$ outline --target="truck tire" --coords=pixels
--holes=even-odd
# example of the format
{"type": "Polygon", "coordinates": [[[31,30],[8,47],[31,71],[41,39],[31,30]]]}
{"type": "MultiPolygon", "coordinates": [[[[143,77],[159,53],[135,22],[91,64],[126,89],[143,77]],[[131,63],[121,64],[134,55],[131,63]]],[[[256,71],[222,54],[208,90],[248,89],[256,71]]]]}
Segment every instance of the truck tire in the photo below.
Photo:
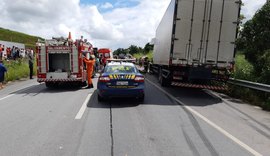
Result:
{"type": "Polygon", "coordinates": [[[52,88],[53,87],[53,83],[49,82],[45,82],[46,87],[48,88],[52,88]]]}
{"type": "Polygon", "coordinates": [[[150,75],[154,74],[153,68],[151,64],[149,66],[149,73],[150,75]]]}
{"type": "Polygon", "coordinates": [[[170,85],[170,81],[167,79],[163,77],[162,72],[162,68],[160,68],[159,75],[159,83],[160,83],[162,87],[168,87],[170,85]]]}

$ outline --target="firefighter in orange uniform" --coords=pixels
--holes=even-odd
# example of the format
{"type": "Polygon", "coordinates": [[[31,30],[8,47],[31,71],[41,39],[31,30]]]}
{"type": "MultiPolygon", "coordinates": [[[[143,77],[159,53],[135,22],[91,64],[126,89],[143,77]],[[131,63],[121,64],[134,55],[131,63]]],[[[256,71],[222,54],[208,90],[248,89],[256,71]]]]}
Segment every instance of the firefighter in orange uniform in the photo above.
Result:
{"type": "Polygon", "coordinates": [[[90,57],[90,59],[88,59],[84,57],[83,61],[86,63],[87,69],[88,83],[88,87],[86,88],[93,88],[92,76],[94,69],[95,62],[95,58],[92,54],[90,57]]]}

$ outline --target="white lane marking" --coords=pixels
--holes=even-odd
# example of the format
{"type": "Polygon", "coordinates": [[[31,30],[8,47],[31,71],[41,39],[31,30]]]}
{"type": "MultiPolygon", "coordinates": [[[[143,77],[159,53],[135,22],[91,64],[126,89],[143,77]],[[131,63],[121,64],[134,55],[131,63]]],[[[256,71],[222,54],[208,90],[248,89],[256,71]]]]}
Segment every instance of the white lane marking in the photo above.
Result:
{"type": "Polygon", "coordinates": [[[263,156],[263,155],[259,153],[250,147],[246,144],[241,141],[229,133],[225,130],[220,127],[211,121],[209,120],[205,117],[190,107],[186,105],[181,101],[176,98],[172,95],[157,85],[150,81],[151,80],[146,79],[148,82],[157,88],[165,94],[176,101],[181,104],[189,111],[206,122],[207,123],[214,128],[233,141],[242,147],[255,156],[263,156]]]}
{"type": "Polygon", "coordinates": [[[0,98],[0,102],[1,101],[10,97],[14,95],[15,94],[11,94],[11,95],[6,96],[2,98],[0,98]]]}
{"type": "Polygon", "coordinates": [[[77,120],[81,119],[87,107],[87,103],[88,103],[92,95],[92,94],[93,93],[89,94],[81,107],[75,118],[77,120]]]}

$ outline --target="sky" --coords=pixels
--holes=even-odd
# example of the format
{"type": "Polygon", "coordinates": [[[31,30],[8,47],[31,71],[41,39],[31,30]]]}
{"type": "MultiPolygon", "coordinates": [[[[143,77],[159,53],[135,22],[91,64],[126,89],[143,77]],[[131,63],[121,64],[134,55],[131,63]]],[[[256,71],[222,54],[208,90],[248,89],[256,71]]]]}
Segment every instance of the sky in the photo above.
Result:
{"type": "MultiPolygon", "coordinates": [[[[62,36],[68,37],[68,32],[72,33],[73,38],[80,38],[82,35],[96,47],[103,48],[110,48],[114,50],[118,48],[126,48],[131,45],[135,45],[143,47],[146,43],[150,42],[153,37],[154,39],[156,29],[166,9],[170,2],[170,0],[56,0],[0,0],[0,27],[9,29],[49,39],[53,36],[55,37],[62,36]]],[[[264,4],[266,0],[242,0],[245,4],[242,10],[242,14],[244,14],[247,19],[250,19],[258,9],[264,4]]]]}

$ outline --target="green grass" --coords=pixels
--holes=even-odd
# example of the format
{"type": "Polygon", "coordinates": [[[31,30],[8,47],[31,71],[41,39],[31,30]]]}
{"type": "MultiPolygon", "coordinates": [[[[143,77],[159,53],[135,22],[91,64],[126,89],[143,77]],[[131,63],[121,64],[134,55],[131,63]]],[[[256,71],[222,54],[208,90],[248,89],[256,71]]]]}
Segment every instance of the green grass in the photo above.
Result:
{"type": "Polygon", "coordinates": [[[42,39],[42,38],[34,36],[29,35],[22,33],[6,29],[2,28],[0,28],[0,40],[12,42],[16,42],[25,44],[26,48],[30,48],[35,49],[35,46],[38,39],[42,39]]]}
{"type": "MultiPolygon", "coordinates": [[[[11,60],[12,61],[4,61],[4,64],[8,71],[7,72],[5,75],[5,82],[11,81],[18,80],[22,78],[26,78],[29,77],[29,70],[28,61],[25,59],[19,59],[15,61],[11,60]]],[[[34,75],[36,75],[36,66],[34,63],[34,75]]]]}
{"type": "Polygon", "coordinates": [[[146,56],[150,59],[148,60],[152,60],[153,58],[153,51],[150,51],[150,52],[146,54],[140,53],[134,54],[133,56],[138,59],[144,56],[146,56]]]}
{"type": "MultiPolygon", "coordinates": [[[[6,66],[8,71],[5,76],[5,82],[17,80],[23,78],[29,77],[29,70],[28,61],[25,59],[19,59],[15,61],[12,60],[8,61],[4,61],[4,65],[6,66]]],[[[35,49],[35,46],[38,39],[42,39],[42,38],[25,34],[23,33],[18,32],[2,28],[0,28],[0,40],[4,41],[15,42],[25,44],[25,47],[35,49]]],[[[36,65],[34,65],[34,76],[36,73],[36,65]]]]}
{"type": "Polygon", "coordinates": [[[242,54],[237,54],[236,57],[235,71],[233,75],[234,78],[246,80],[253,81],[255,81],[255,77],[252,75],[254,75],[253,73],[254,69],[253,65],[246,60],[244,55],[242,54]]]}

